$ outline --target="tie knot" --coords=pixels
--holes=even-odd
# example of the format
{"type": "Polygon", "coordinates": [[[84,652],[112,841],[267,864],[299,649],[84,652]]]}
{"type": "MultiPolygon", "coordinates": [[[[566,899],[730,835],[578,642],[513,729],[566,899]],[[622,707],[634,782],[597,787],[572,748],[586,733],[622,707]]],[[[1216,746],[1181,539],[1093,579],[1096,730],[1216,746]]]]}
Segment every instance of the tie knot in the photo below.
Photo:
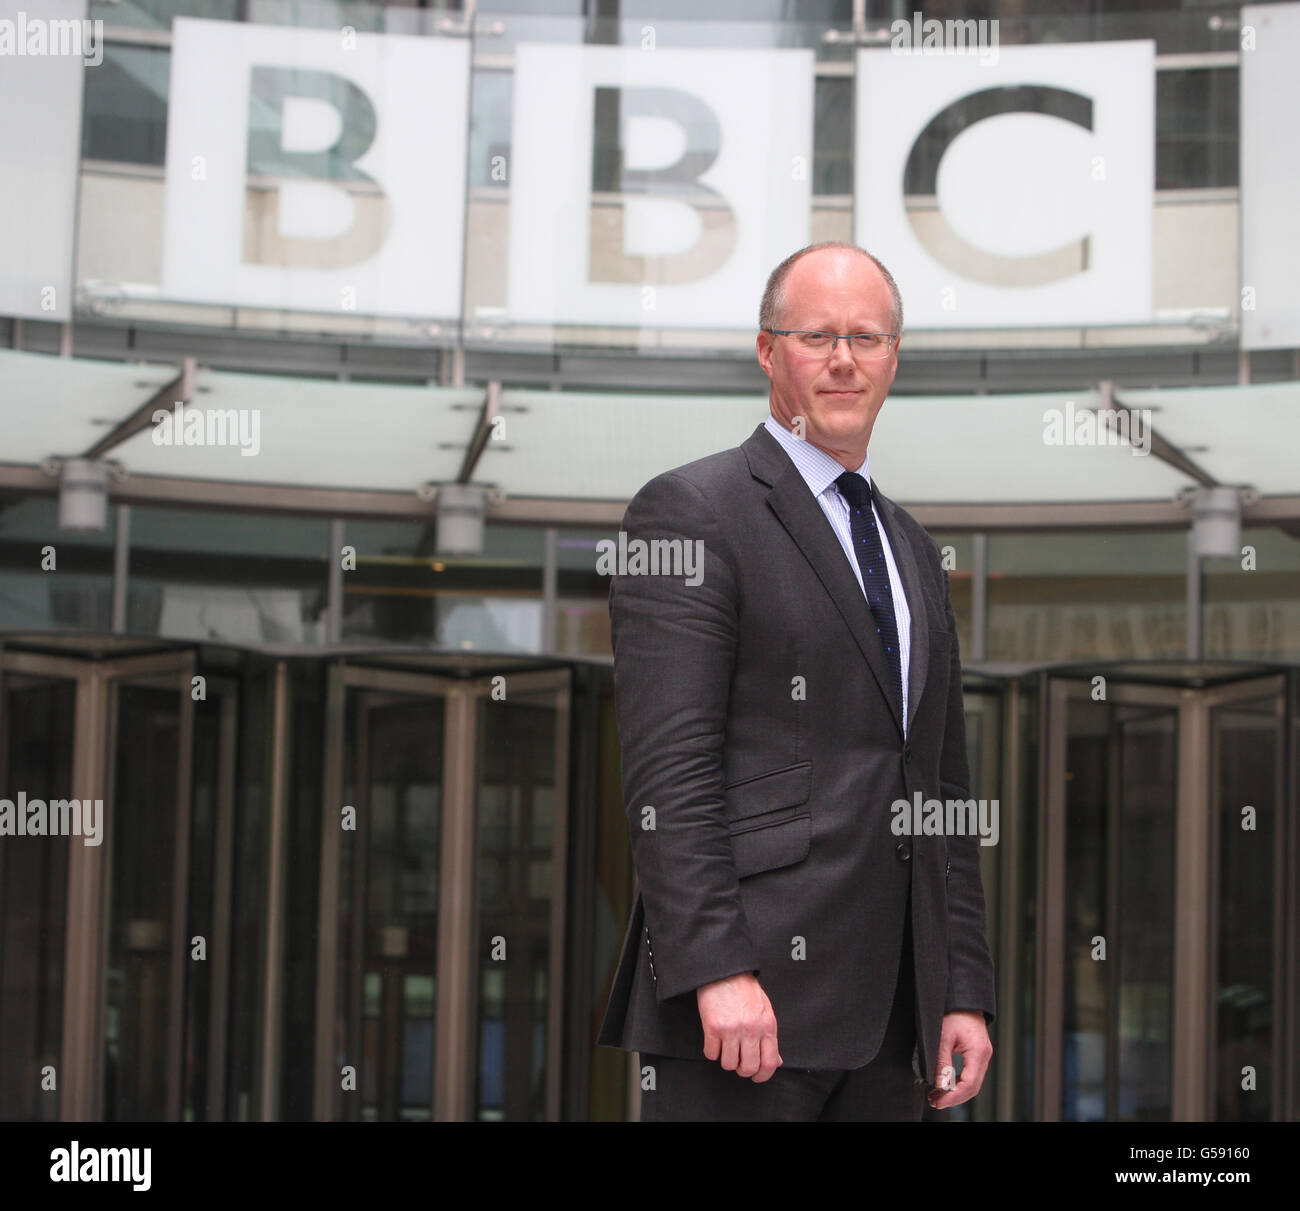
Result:
{"type": "Polygon", "coordinates": [[[870,503],[872,496],[872,490],[869,481],[857,473],[846,471],[837,478],[836,483],[839,489],[851,506],[855,508],[861,508],[870,503]]]}

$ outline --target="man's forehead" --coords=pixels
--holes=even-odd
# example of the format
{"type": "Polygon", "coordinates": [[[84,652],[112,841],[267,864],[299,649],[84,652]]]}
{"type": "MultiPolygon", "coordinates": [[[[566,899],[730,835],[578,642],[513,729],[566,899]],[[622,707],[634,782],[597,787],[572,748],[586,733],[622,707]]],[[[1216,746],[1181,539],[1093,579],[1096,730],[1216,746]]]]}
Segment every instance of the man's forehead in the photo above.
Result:
{"type": "Polygon", "coordinates": [[[791,267],[786,283],[786,296],[797,295],[812,298],[830,293],[851,297],[857,295],[864,303],[875,301],[886,284],[875,266],[866,256],[844,250],[821,250],[803,257],[791,267]]]}

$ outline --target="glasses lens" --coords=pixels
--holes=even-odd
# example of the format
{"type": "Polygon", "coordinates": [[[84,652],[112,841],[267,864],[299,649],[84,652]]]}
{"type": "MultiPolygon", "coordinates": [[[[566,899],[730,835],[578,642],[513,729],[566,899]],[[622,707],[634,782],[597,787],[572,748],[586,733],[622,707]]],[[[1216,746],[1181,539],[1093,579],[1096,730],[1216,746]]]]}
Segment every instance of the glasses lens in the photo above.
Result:
{"type": "Polygon", "coordinates": [[[888,355],[890,348],[890,338],[882,334],[862,334],[852,337],[851,343],[855,356],[859,358],[880,358],[888,355]]]}
{"type": "Polygon", "coordinates": [[[833,338],[829,334],[818,332],[801,332],[796,335],[796,341],[798,346],[810,352],[822,352],[828,350],[831,346],[833,338]]]}

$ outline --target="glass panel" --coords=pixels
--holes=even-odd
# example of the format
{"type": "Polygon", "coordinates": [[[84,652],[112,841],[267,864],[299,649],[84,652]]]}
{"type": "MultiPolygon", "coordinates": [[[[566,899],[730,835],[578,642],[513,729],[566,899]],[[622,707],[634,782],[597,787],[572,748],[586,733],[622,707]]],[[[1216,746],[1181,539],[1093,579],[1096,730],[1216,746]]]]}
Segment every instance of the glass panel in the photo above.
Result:
{"type": "Polygon", "coordinates": [[[536,1121],[546,1118],[546,1076],[547,1016],[550,997],[563,991],[548,987],[551,946],[550,920],[556,887],[550,878],[556,813],[556,712],[552,706],[480,699],[477,813],[478,928],[477,949],[480,965],[477,1032],[478,1046],[476,1117],[481,1120],[536,1121]]]}
{"type": "Polygon", "coordinates": [[[1158,71],[1156,77],[1156,189],[1236,188],[1238,184],[1239,150],[1239,70],[1225,67],[1158,71]]]}
{"type": "Polygon", "coordinates": [[[1171,1062],[1176,806],[1178,800],[1177,712],[1140,707],[1118,707],[1119,804],[1117,859],[1118,904],[1108,956],[1118,980],[1118,1049],[1113,1054],[1118,1100],[1107,1117],[1113,1121],[1168,1121],[1171,1107],[1171,1062]]]}
{"type": "Polygon", "coordinates": [[[1106,1033],[1107,994],[1105,965],[1092,957],[1094,936],[1107,934],[1106,858],[1108,838],[1109,710],[1106,704],[1073,699],[1068,704],[1066,771],[1066,826],[1065,957],[1063,1117],[1066,1121],[1102,1121],[1105,1117],[1106,1033]]]}
{"type": "Polygon", "coordinates": [[[1292,661],[1300,659],[1300,537],[1277,527],[1242,527],[1241,542],[1254,560],[1248,571],[1245,556],[1207,559],[1203,562],[1203,595],[1204,647],[1206,658],[1281,659],[1292,661]]]}
{"type": "Polygon", "coordinates": [[[138,507],[132,510],[128,627],[131,633],[238,643],[320,643],[324,638],[329,523],[324,519],[209,512],[170,508],[138,507]]]}
{"type": "Polygon", "coordinates": [[[852,135],[853,131],[852,99],[853,95],[852,79],[820,76],[815,82],[814,101],[815,112],[813,181],[813,195],[847,196],[853,193],[852,135]]]}
{"type": "Polygon", "coordinates": [[[1069,1121],[1167,1121],[1170,1113],[1175,815],[1177,799],[1177,712],[1169,708],[1071,698],[1068,707],[1066,794],[1067,830],[1063,1118],[1069,1121]]]}
{"type": "Polygon", "coordinates": [[[356,550],[356,570],[346,573],[343,638],[437,645],[441,648],[493,651],[540,651],[543,607],[541,593],[544,533],[537,527],[486,526],[482,556],[438,556],[434,524],[348,520],[345,541],[356,550]]]}
{"type": "Polygon", "coordinates": [[[0,505],[0,628],[17,629],[70,628],[105,631],[111,630],[113,549],[116,512],[110,507],[104,532],[59,530],[56,497],[30,497],[0,505]]]}
{"type": "MultiPolygon", "coordinates": [[[[41,1088],[47,1065],[61,1077],[64,959],[69,845],[85,843],[83,838],[7,834],[0,839],[0,1042],[0,1121],[53,1121],[59,1118],[58,1092],[41,1088]]],[[[0,808],[6,814],[19,811],[19,793],[25,794],[24,808],[34,800],[49,801],[71,797],[76,683],[5,674],[0,705],[0,782],[6,801],[0,808]]],[[[17,829],[12,816],[8,828],[17,829]]]]}
{"type": "Polygon", "coordinates": [[[345,924],[341,939],[345,977],[354,1045],[340,1063],[358,1064],[360,1100],[344,1095],[343,1118],[371,1121],[429,1121],[432,1116],[437,943],[441,848],[444,699],[355,690],[349,697],[349,764],[357,771],[347,803],[356,807],[356,838],[351,848],[345,924]]]}
{"type": "Polygon", "coordinates": [[[1114,533],[992,534],[989,539],[989,660],[1018,662],[1100,660],[1181,656],[1186,654],[1186,536],[1183,530],[1114,533]]]}
{"type": "Polygon", "coordinates": [[[236,804],[230,950],[230,988],[229,995],[225,1116],[228,1121],[252,1121],[258,1119],[259,1036],[267,886],[265,857],[268,816],[266,773],[270,760],[269,743],[271,728],[270,700],[272,681],[268,663],[250,659],[241,686],[239,716],[241,721],[236,804]]]}
{"type": "Polygon", "coordinates": [[[286,865],[286,913],[283,960],[283,1010],[281,1033],[279,1118],[283,1121],[309,1121],[313,1116],[314,1055],[322,790],[321,738],[324,731],[324,670],[315,664],[296,670],[293,677],[288,760],[290,770],[288,816],[290,862],[286,865]]]}
{"type": "MultiPolygon", "coordinates": [[[[109,43],[104,49],[103,62],[94,70],[86,71],[83,104],[82,155],[84,159],[163,168],[166,156],[167,103],[171,55],[167,48],[109,43]]],[[[124,181],[115,185],[110,178],[87,178],[87,188],[93,191],[131,190],[124,181]]],[[[82,264],[87,276],[96,276],[93,264],[82,264]]],[[[126,216],[110,212],[110,217],[122,223],[126,216]]]]}
{"type": "Polygon", "coordinates": [[[938,531],[931,534],[945,560],[950,598],[956,618],[959,650],[964,665],[971,660],[972,644],[972,612],[974,565],[973,536],[969,533],[946,532],[938,531]]]}
{"type": "Polygon", "coordinates": [[[1217,707],[1212,712],[1212,751],[1216,757],[1215,794],[1218,837],[1218,896],[1217,965],[1214,976],[1217,1029],[1212,1046],[1213,1118],[1218,1121],[1268,1121],[1272,1116],[1275,1059],[1274,976],[1275,901],[1281,845],[1277,812],[1279,717],[1276,700],[1272,697],[1217,707]]]}
{"type": "Polygon", "coordinates": [[[112,802],[112,872],[108,961],[105,984],[104,1120],[113,1122],[160,1121],[166,1117],[166,1045],[170,1012],[181,1008],[169,1006],[172,935],[184,923],[173,921],[172,904],[180,718],[178,691],[128,682],[116,686],[115,775],[112,802]]]}
{"type": "Polygon", "coordinates": [[[617,530],[563,529],[557,533],[557,606],[555,652],[568,655],[612,655],[608,601],[609,579],[597,573],[598,543],[603,540],[617,540],[617,530]]]}

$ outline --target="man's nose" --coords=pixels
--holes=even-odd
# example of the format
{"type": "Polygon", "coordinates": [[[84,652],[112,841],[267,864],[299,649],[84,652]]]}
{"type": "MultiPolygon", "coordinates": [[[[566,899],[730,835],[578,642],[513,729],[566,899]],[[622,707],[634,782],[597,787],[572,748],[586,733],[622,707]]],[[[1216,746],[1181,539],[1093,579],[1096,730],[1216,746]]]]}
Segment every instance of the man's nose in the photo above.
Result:
{"type": "Polygon", "coordinates": [[[833,342],[833,348],[829,358],[833,367],[840,368],[846,367],[854,369],[855,363],[849,338],[839,338],[833,342]]]}

